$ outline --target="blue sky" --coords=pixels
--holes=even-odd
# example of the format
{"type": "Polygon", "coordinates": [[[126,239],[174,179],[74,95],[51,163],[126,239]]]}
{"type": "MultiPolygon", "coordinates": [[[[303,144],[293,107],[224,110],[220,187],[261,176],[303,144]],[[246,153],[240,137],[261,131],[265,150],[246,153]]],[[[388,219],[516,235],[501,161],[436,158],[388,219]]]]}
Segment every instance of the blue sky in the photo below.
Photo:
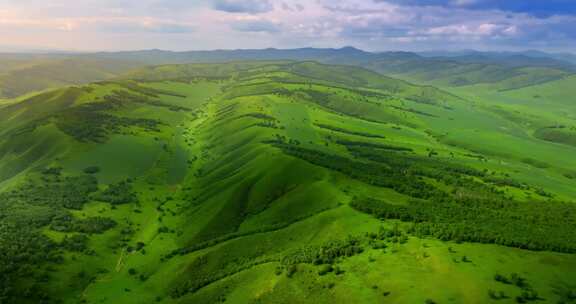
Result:
{"type": "Polygon", "coordinates": [[[121,50],[154,48],[176,50],[255,48],[338,47],[350,45],[373,51],[396,50],[430,50],[447,49],[516,50],[533,49],[576,52],[576,0],[0,0],[0,46],[16,48],[44,48],[78,50],[121,50]]]}

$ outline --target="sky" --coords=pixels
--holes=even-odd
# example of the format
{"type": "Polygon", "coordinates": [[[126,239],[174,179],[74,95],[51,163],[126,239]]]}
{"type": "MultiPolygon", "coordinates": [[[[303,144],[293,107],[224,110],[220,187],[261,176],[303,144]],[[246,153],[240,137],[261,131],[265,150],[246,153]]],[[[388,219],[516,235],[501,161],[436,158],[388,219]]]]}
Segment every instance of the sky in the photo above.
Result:
{"type": "Polygon", "coordinates": [[[549,51],[576,52],[576,0],[0,0],[0,50],[29,49],[50,49],[83,51],[152,49],[185,50],[321,47],[334,47],[352,46],[371,51],[402,50],[414,51],[475,49],[491,51],[535,49],[549,51]]]}

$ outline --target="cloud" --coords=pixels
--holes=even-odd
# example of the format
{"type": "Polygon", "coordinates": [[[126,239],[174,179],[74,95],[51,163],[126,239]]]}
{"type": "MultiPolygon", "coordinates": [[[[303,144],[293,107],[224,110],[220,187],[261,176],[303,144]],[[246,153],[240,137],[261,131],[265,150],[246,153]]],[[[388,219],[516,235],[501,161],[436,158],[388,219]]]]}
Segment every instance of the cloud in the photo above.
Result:
{"type": "Polygon", "coordinates": [[[216,10],[232,13],[241,13],[256,14],[269,12],[273,10],[273,6],[270,0],[214,0],[213,4],[213,8],[216,10]]]}
{"type": "MultiPolygon", "coordinates": [[[[524,13],[518,13],[492,9],[488,10],[470,9],[469,6],[477,4],[481,0],[421,1],[403,0],[401,4],[396,4],[391,1],[333,0],[318,0],[327,13],[316,19],[313,25],[321,23],[330,25],[325,29],[331,29],[340,40],[346,43],[372,49],[392,48],[399,49],[439,49],[452,48],[509,49],[520,48],[524,49],[535,48],[573,48],[576,42],[576,16],[564,15],[549,16],[545,18],[524,13]],[[406,1],[413,5],[405,5],[406,1]],[[414,5],[415,1],[422,5],[414,5]]],[[[320,31],[317,36],[322,37],[320,31]]]]}
{"type": "MultiPolygon", "coordinates": [[[[96,32],[111,33],[161,33],[178,34],[191,33],[197,30],[195,26],[185,23],[179,23],[152,18],[128,17],[81,17],[77,18],[62,18],[40,19],[16,18],[0,18],[0,27],[0,31],[14,33],[18,32],[39,33],[43,33],[48,36],[52,32],[88,32],[92,33],[96,32]]],[[[0,11],[0,17],[2,16],[0,11]]]]}
{"type": "Polygon", "coordinates": [[[374,0],[377,2],[386,2],[406,6],[436,6],[452,8],[456,7],[477,10],[498,10],[507,12],[522,13],[542,18],[549,17],[555,15],[576,15],[576,1],[572,0],[374,0]]]}
{"type": "Polygon", "coordinates": [[[281,4],[281,8],[286,11],[295,12],[301,12],[304,10],[304,6],[302,4],[298,3],[291,5],[285,2],[282,2],[281,4]]]}
{"type": "Polygon", "coordinates": [[[281,31],[280,25],[276,23],[267,20],[261,19],[242,19],[234,21],[230,24],[234,30],[242,32],[255,32],[272,33],[276,33],[281,31]]]}
{"type": "Polygon", "coordinates": [[[178,49],[241,48],[262,46],[267,47],[302,47],[306,46],[333,47],[352,45],[370,50],[402,49],[411,50],[453,48],[509,49],[516,48],[555,49],[569,51],[576,49],[576,0],[334,0],[80,0],[0,0],[0,35],[7,44],[15,44],[17,40],[46,45],[52,44],[73,48],[90,45],[94,48],[117,48],[161,47],[178,49]],[[61,37],[56,43],[55,37],[61,37]]]}
{"type": "Polygon", "coordinates": [[[145,32],[154,33],[179,34],[191,33],[195,31],[195,27],[191,25],[171,22],[166,22],[146,19],[144,20],[123,20],[117,21],[113,20],[94,23],[92,26],[96,31],[101,31],[113,33],[147,33],[145,32]]]}
{"type": "Polygon", "coordinates": [[[511,26],[502,24],[484,23],[483,24],[471,25],[452,25],[436,27],[428,29],[423,32],[424,34],[437,35],[448,35],[452,36],[456,35],[465,36],[484,36],[507,35],[514,35],[517,31],[515,26],[511,26]]]}

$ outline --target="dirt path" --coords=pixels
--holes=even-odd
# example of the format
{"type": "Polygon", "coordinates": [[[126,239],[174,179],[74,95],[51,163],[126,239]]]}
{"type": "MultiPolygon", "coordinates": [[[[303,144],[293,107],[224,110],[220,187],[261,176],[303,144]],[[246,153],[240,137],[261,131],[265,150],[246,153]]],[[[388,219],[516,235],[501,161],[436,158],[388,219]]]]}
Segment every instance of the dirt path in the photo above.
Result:
{"type": "Polygon", "coordinates": [[[124,248],[123,247],[119,257],[117,261],[116,267],[115,268],[116,272],[120,272],[121,268],[122,270],[123,262],[122,264],[125,255],[126,249],[124,248]]]}

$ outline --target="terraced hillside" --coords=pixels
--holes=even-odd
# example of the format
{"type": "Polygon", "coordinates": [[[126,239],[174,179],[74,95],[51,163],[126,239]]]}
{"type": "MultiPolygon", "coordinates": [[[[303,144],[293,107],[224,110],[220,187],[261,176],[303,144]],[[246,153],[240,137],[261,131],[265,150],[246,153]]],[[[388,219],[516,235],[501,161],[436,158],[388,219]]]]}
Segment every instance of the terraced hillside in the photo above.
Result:
{"type": "MultiPolygon", "coordinates": [[[[12,303],[490,303],[572,303],[576,298],[576,202],[576,146],[544,140],[524,123],[518,113],[463,94],[464,98],[430,86],[418,86],[355,67],[325,65],[313,62],[269,61],[157,66],[143,69],[116,80],[46,92],[0,107],[0,247],[6,248],[0,256],[0,302],[12,303]]],[[[545,122],[553,114],[532,115],[545,122]]]]}

